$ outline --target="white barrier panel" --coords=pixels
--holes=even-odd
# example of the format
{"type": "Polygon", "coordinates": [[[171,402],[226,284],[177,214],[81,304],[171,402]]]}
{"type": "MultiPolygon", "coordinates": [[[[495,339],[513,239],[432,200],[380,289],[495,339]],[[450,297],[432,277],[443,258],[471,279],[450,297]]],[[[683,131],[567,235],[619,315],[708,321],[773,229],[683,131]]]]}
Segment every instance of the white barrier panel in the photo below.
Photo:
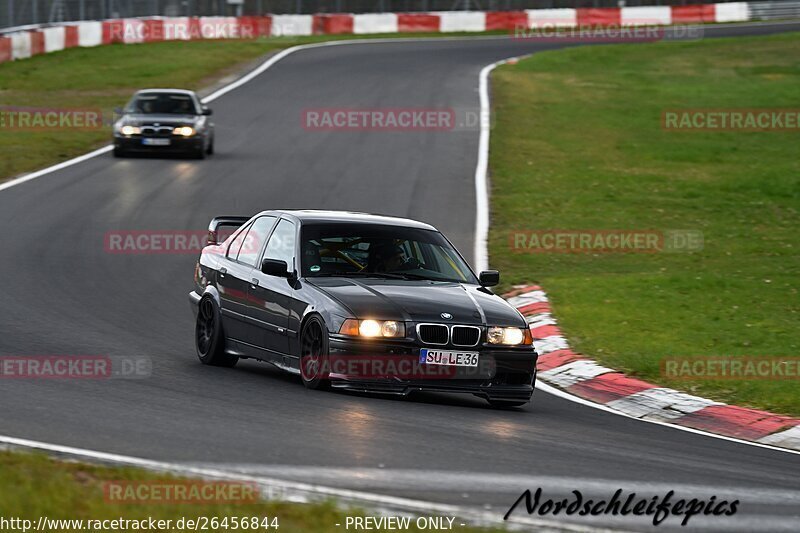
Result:
{"type": "Polygon", "coordinates": [[[102,22],[80,22],[78,25],[78,44],[82,47],[90,47],[97,46],[102,44],[102,22]]]}
{"type": "Polygon", "coordinates": [[[163,26],[164,40],[191,40],[189,17],[165,17],[163,20],[163,26]]]}
{"type": "Polygon", "coordinates": [[[396,14],[392,13],[380,13],[378,14],[357,14],[353,16],[353,34],[388,33],[398,33],[398,18],[396,14]]]}
{"type": "Polygon", "coordinates": [[[621,23],[624,25],[667,25],[671,24],[671,6],[644,6],[642,7],[625,7],[621,8],[621,23]]]}
{"type": "Polygon", "coordinates": [[[11,38],[12,56],[13,60],[29,58],[32,54],[32,49],[30,35],[28,32],[16,32],[7,36],[11,38]]]}
{"type": "Polygon", "coordinates": [[[65,49],[65,28],[62,26],[53,27],[45,28],[41,30],[44,36],[44,49],[45,53],[48,53],[65,49]]]}
{"type": "Polygon", "coordinates": [[[474,12],[465,11],[461,12],[444,12],[432,13],[440,16],[440,32],[478,32],[485,31],[486,27],[486,14],[483,12],[474,12]]]}
{"type": "Polygon", "coordinates": [[[310,15],[274,15],[272,19],[271,36],[291,36],[312,35],[313,31],[313,17],[310,15]]]}
{"type": "Polygon", "coordinates": [[[737,22],[749,20],[749,16],[747,3],[741,2],[734,2],[732,3],[721,3],[715,4],[715,22],[737,22]]]}
{"type": "Polygon", "coordinates": [[[573,27],[577,26],[577,15],[575,9],[568,9],[548,9],[526,10],[528,18],[528,24],[529,28],[546,27],[573,27]]]}
{"type": "Polygon", "coordinates": [[[144,40],[145,25],[143,20],[134,18],[123,19],[123,42],[126,44],[142,43],[144,40]]]}
{"type": "Polygon", "coordinates": [[[237,17],[201,17],[199,22],[200,26],[200,33],[203,39],[226,39],[239,37],[239,29],[237,17]]]}

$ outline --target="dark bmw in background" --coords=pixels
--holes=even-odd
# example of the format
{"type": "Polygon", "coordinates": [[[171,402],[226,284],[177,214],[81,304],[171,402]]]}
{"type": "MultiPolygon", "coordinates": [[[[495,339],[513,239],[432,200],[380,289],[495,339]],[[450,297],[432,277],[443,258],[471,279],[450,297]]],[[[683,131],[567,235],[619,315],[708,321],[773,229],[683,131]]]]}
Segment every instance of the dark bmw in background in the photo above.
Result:
{"type": "Polygon", "coordinates": [[[241,357],[262,360],[299,375],[307,388],[331,387],[405,395],[416,390],[470,393],[485,398],[494,406],[513,406],[528,403],[533,392],[537,357],[528,326],[520,313],[486,287],[499,283],[497,271],[484,271],[477,277],[451,243],[432,226],[407,219],[333,211],[265,211],[253,217],[216,217],[209,226],[209,245],[203,250],[195,270],[195,288],[189,295],[196,318],[196,352],[204,364],[233,367],[241,357]],[[233,229],[228,238],[221,240],[221,233],[233,229]]]}
{"type": "Polygon", "coordinates": [[[176,89],[147,89],[137,92],[123,109],[116,110],[121,116],[115,123],[113,128],[114,152],[115,157],[121,157],[134,153],[179,153],[193,156],[200,159],[214,152],[214,125],[210,118],[212,111],[201,103],[197,95],[192,91],[176,89]]]}

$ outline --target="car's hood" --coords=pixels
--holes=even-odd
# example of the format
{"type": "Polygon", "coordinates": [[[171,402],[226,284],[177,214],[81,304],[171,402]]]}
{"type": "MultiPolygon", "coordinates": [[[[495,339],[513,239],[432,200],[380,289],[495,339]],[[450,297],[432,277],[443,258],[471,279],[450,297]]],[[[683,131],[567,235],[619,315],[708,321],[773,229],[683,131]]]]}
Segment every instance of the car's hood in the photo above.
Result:
{"type": "Polygon", "coordinates": [[[409,321],[481,325],[525,326],[525,321],[517,311],[501,298],[478,286],[455,283],[372,279],[334,278],[307,278],[309,282],[345,306],[358,318],[388,319],[409,321]],[[443,319],[442,313],[452,315],[452,319],[443,319]]]}
{"type": "Polygon", "coordinates": [[[157,114],[127,114],[122,117],[123,124],[136,125],[151,125],[157,123],[161,125],[193,125],[199,118],[193,115],[157,114]]]}

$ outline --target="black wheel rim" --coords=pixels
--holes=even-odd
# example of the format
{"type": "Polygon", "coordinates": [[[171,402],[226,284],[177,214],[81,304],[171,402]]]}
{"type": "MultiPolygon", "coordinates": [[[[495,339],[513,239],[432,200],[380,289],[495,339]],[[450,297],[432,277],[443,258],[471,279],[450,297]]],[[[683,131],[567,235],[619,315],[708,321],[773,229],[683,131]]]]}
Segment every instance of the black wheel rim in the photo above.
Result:
{"type": "Polygon", "coordinates": [[[215,315],[213,305],[210,300],[204,299],[200,305],[197,322],[197,345],[199,350],[203,355],[208,353],[212,342],[216,326],[215,315]]]}
{"type": "Polygon", "coordinates": [[[302,340],[301,349],[301,372],[303,377],[308,381],[312,381],[320,377],[323,357],[323,338],[320,326],[315,322],[308,325],[302,340]]]}

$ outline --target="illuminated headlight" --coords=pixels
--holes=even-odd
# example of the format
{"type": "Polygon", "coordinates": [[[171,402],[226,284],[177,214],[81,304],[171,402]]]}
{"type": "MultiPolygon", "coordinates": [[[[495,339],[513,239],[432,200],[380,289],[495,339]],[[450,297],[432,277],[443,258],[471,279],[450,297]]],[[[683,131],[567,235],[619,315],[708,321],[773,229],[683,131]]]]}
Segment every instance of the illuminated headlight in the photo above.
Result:
{"type": "Polygon", "coordinates": [[[187,137],[194,136],[195,132],[194,128],[187,126],[178,127],[173,130],[173,134],[182,136],[187,137]]]}
{"type": "Polygon", "coordinates": [[[530,334],[530,330],[516,327],[489,327],[487,334],[487,341],[491,344],[513,345],[530,344],[532,343],[532,338],[530,334]]]}
{"type": "Polygon", "coordinates": [[[125,125],[120,128],[120,133],[127,136],[138,134],[142,131],[139,127],[129,125],[125,125]]]}
{"type": "Polygon", "coordinates": [[[347,335],[372,338],[381,337],[405,337],[405,328],[403,322],[391,321],[364,320],[346,319],[340,328],[339,333],[347,335]]]}

